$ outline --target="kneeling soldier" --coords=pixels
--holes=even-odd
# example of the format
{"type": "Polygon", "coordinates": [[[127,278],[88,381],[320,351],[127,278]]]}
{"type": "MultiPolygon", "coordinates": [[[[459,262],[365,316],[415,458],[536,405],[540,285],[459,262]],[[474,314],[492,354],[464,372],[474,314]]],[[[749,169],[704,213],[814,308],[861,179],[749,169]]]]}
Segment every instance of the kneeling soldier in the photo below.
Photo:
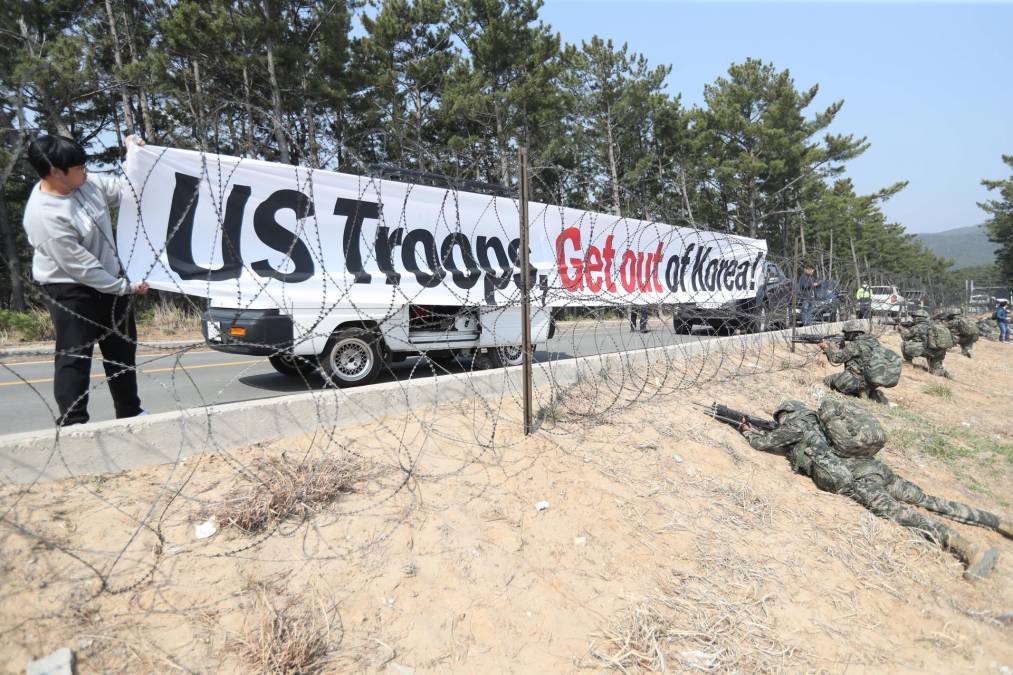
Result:
{"type": "Polygon", "coordinates": [[[924,356],[928,365],[928,371],[932,374],[952,379],[952,375],[942,366],[947,351],[955,342],[947,327],[938,322],[930,321],[928,313],[924,310],[916,310],[911,313],[914,324],[909,328],[901,330],[902,346],[902,356],[906,362],[912,363],[914,358],[924,356]]]}
{"type": "Polygon", "coordinates": [[[843,328],[844,339],[838,350],[825,342],[819,344],[831,364],[844,364],[844,371],[825,377],[823,382],[830,388],[843,394],[857,397],[864,393],[870,399],[885,405],[888,401],[880,388],[895,386],[899,380],[902,362],[898,355],[882,346],[876,338],[866,332],[866,323],[858,320],[846,321],[843,328]]]}
{"type": "Polygon", "coordinates": [[[945,315],[946,319],[946,325],[960,346],[962,355],[968,358],[972,358],[971,349],[979,338],[979,331],[976,323],[963,316],[963,312],[961,308],[957,307],[948,309],[945,315]]]}

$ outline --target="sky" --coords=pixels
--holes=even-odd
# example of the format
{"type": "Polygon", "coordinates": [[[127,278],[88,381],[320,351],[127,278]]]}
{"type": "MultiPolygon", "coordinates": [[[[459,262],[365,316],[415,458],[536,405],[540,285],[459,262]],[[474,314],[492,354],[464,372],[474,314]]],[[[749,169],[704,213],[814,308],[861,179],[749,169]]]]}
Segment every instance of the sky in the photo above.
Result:
{"type": "Polygon", "coordinates": [[[934,232],[979,224],[988,217],[976,204],[990,197],[980,180],[1010,177],[1000,155],[1013,153],[1013,3],[863,2],[691,2],[671,0],[546,0],[539,16],[569,43],[579,44],[597,34],[645,55],[652,65],[671,64],[668,93],[681,95],[684,105],[702,105],[703,86],[726,74],[729,64],[756,57],[790,71],[799,90],[818,83],[821,90],[809,110],[821,110],[840,98],[845,102],[830,131],[868,137],[871,148],[846,166],[859,193],[869,193],[905,179],[910,185],[882,206],[889,220],[903,224],[909,232],[934,232]]]}

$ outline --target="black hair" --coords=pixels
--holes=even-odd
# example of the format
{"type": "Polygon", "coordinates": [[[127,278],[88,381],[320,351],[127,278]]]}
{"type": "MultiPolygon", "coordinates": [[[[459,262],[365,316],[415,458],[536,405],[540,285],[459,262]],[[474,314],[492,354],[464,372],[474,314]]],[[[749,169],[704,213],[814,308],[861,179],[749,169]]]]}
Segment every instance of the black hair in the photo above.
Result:
{"type": "Polygon", "coordinates": [[[55,168],[65,172],[71,167],[85,164],[87,160],[87,155],[83,147],[71,138],[55,135],[47,135],[38,138],[29,144],[28,151],[28,160],[41,178],[46,178],[50,173],[51,169],[55,168]]]}

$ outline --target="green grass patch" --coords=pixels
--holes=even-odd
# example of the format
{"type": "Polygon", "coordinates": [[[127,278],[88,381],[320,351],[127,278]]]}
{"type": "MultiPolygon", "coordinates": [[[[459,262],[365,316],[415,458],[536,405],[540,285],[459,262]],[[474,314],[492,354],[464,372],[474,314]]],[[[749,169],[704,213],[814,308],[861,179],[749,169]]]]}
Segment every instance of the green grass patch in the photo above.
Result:
{"type": "Polygon", "coordinates": [[[0,309],[0,331],[6,334],[7,339],[16,338],[29,341],[51,340],[55,338],[55,333],[49,312],[45,309],[36,308],[24,311],[19,311],[0,309]]]}
{"type": "Polygon", "coordinates": [[[926,394],[947,400],[952,399],[953,393],[949,386],[941,384],[932,384],[927,386],[924,390],[926,394]]]}

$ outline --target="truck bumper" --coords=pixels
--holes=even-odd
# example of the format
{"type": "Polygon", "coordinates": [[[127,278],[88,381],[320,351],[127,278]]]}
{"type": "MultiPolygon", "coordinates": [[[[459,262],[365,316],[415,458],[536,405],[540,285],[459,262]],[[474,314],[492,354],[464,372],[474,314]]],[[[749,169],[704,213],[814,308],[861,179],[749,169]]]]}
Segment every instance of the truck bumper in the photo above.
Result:
{"type": "Polygon", "coordinates": [[[255,310],[243,310],[223,308],[211,308],[203,314],[202,331],[206,342],[211,348],[221,352],[262,356],[269,356],[292,348],[293,341],[293,321],[291,315],[281,314],[278,309],[255,310]]]}

